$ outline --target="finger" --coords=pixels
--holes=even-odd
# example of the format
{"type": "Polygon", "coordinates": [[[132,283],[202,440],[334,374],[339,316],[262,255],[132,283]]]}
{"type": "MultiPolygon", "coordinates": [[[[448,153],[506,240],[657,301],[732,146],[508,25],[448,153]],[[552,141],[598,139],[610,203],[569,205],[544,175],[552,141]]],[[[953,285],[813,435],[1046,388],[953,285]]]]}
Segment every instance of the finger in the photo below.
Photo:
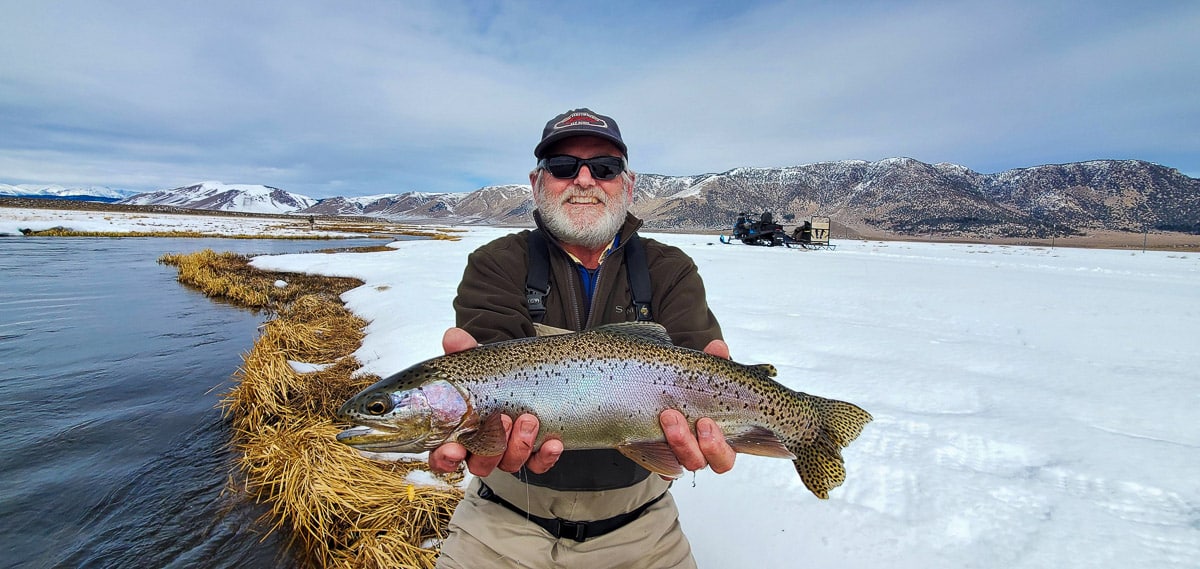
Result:
{"type": "MultiPolygon", "coordinates": [[[[503,458],[504,454],[503,453],[493,456],[483,456],[475,454],[471,454],[466,460],[468,469],[474,476],[484,477],[489,476],[503,458]]],[[[502,415],[501,418],[506,434],[506,440],[511,436],[512,428],[512,419],[506,415],[502,415]]]]}
{"type": "Polygon", "coordinates": [[[461,462],[466,459],[468,452],[461,444],[455,443],[446,443],[431,451],[428,458],[428,462],[431,470],[435,473],[444,474],[457,471],[461,462]]]}
{"type": "Polygon", "coordinates": [[[542,474],[549,470],[556,463],[563,451],[563,444],[561,440],[557,439],[547,439],[541,446],[538,451],[534,453],[526,464],[527,469],[536,474],[542,474]]]}
{"type": "Polygon", "coordinates": [[[529,460],[539,428],[539,422],[535,415],[523,414],[516,419],[508,439],[508,445],[498,464],[499,469],[509,472],[516,472],[529,460]]]}
{"type": "Polygon", "coordinates": [[[728,345],[722,340],[718,339],[714,339],[705,347],[703,351],[708,354],[726,359],[730,359],[730,353],[728,345]]]}
{"type": "Polygon", "coordinates": [[[672,409],[667,409],[660,414],[660,423],[667,441],[680,463],[687,469],[693,471],[704,468],[707,463],[696,439],[692,432],[686,419],[679,411],[672,409]]]}
{"type": "Polygon", "coordinates": [[[463,351],[471,348],[478,347],[478,343],[471,334],[460,328],[453,327],[448,329],[443,336],[442,342],[444,353],[448,354],[463,351]]]}
{"type": "Polygon", "coordinates": [[[697,423],[697,438],[700,449],[712,471],[719,474],[727,472],[733,468],[736,457],[736,453],[728,444],[721,430],[713,420],[708,418],[701,418],[697,423]]]}

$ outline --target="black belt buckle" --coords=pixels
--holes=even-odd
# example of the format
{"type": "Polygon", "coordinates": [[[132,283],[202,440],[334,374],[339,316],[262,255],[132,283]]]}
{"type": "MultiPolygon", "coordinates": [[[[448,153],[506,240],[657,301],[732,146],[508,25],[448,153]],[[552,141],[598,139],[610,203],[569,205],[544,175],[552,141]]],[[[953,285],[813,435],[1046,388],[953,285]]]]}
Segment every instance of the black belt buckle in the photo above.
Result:
{"type": "Polygon", "coordinates": [[[578,542],[584,542],[588,537],[588,522],[576,522],[559,518],[552,520],[552,527],[545,528],[558,538],[565,537],[578,542]]]}

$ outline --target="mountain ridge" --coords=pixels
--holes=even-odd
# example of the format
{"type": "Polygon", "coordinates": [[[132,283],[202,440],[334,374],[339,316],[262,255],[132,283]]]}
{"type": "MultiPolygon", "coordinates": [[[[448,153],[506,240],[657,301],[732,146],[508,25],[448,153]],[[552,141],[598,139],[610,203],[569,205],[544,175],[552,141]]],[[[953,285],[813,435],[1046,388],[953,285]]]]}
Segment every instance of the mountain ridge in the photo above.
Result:
{"type": "Polygon", "coordinates": [[[84,201],[93,201],[110,203],[133,196],[137,193],[129,190],[119,190],[104,186],[74,186],[27,184],[10,185],[6,184],[0,184],[0,196],[71,200],[84,201]]]}
{"type": "MultiPolygon", "coordinates": [[[[855,234],[934,235],[968,237],[1046,237],[1078,235],[1095,230],[1138,232],[1149,230],[1200,234],[1200,181],[1173,168],[1138,160],[1095,160],[1012,169],[993,174],[981,174],[963,166],[945,162],[930,164],[906,156],[873,161],[845,160],[775,168],[739,167],[723,172],[681,176],[638,173],[631,210],[645,221],[647,229],[712,231],[727,229],[738,213],[772,212],[777,220],[797,223],[814,215],[830,216],[836,225],[855,234]]],[[[139,194],[117,203],[170,206],[197,209],[309,215],[378,217],[396,221],[531,226],[532,198],[528,184],[486,186],[467,193],[407,193],[316,199],[269,186],[204,183],[139,194]]]]}
{"type": "Polygon", "coordinates": [[[318,200],[270,186],[260,185],[230,184],[214,181],[207,181],[183,187],[138,194],[117,202],[129,205],[162,205],[195,209],[226,211],[238,211],[250,213],[290,213],[310,207],[316,204],[318,200]]]}

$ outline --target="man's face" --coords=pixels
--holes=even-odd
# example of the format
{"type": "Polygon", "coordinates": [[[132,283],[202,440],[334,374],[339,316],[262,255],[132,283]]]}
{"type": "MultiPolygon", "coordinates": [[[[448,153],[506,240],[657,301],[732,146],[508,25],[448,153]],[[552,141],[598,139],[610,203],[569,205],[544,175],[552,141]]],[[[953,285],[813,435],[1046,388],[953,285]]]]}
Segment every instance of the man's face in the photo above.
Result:
{"type": "MultiPolygon", "coordinates": [[[[593,177],[589,167],[583,164],[573,179],[558,179],[543,169],[530,174],[535,204],[551,232],[564,243],[593,248],[605,247],[612,240],[623,223],[632,199],[633,178],[630,172],[628,185],[623,174],[611,180],[599,180],[593,177]]],[[[578,136],[565,139],[549,149],[544,156],[567,155],[585,159],[601,156],[622,157],[620,150],[606,139],[588,136],[578,136]]]]}

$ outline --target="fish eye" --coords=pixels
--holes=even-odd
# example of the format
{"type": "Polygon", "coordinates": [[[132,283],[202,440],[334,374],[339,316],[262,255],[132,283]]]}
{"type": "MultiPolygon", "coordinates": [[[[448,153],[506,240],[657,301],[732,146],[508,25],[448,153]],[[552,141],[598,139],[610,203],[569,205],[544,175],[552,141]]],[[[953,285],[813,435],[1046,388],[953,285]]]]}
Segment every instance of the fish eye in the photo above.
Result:
{"type": "Polygon", "coordinates": [[[382,415],[391,410],[392,406],[390,396],[386,395],[378,395],[373,397],[364,404],[363,408],[368,414],[377,416],[382,415]]]}

